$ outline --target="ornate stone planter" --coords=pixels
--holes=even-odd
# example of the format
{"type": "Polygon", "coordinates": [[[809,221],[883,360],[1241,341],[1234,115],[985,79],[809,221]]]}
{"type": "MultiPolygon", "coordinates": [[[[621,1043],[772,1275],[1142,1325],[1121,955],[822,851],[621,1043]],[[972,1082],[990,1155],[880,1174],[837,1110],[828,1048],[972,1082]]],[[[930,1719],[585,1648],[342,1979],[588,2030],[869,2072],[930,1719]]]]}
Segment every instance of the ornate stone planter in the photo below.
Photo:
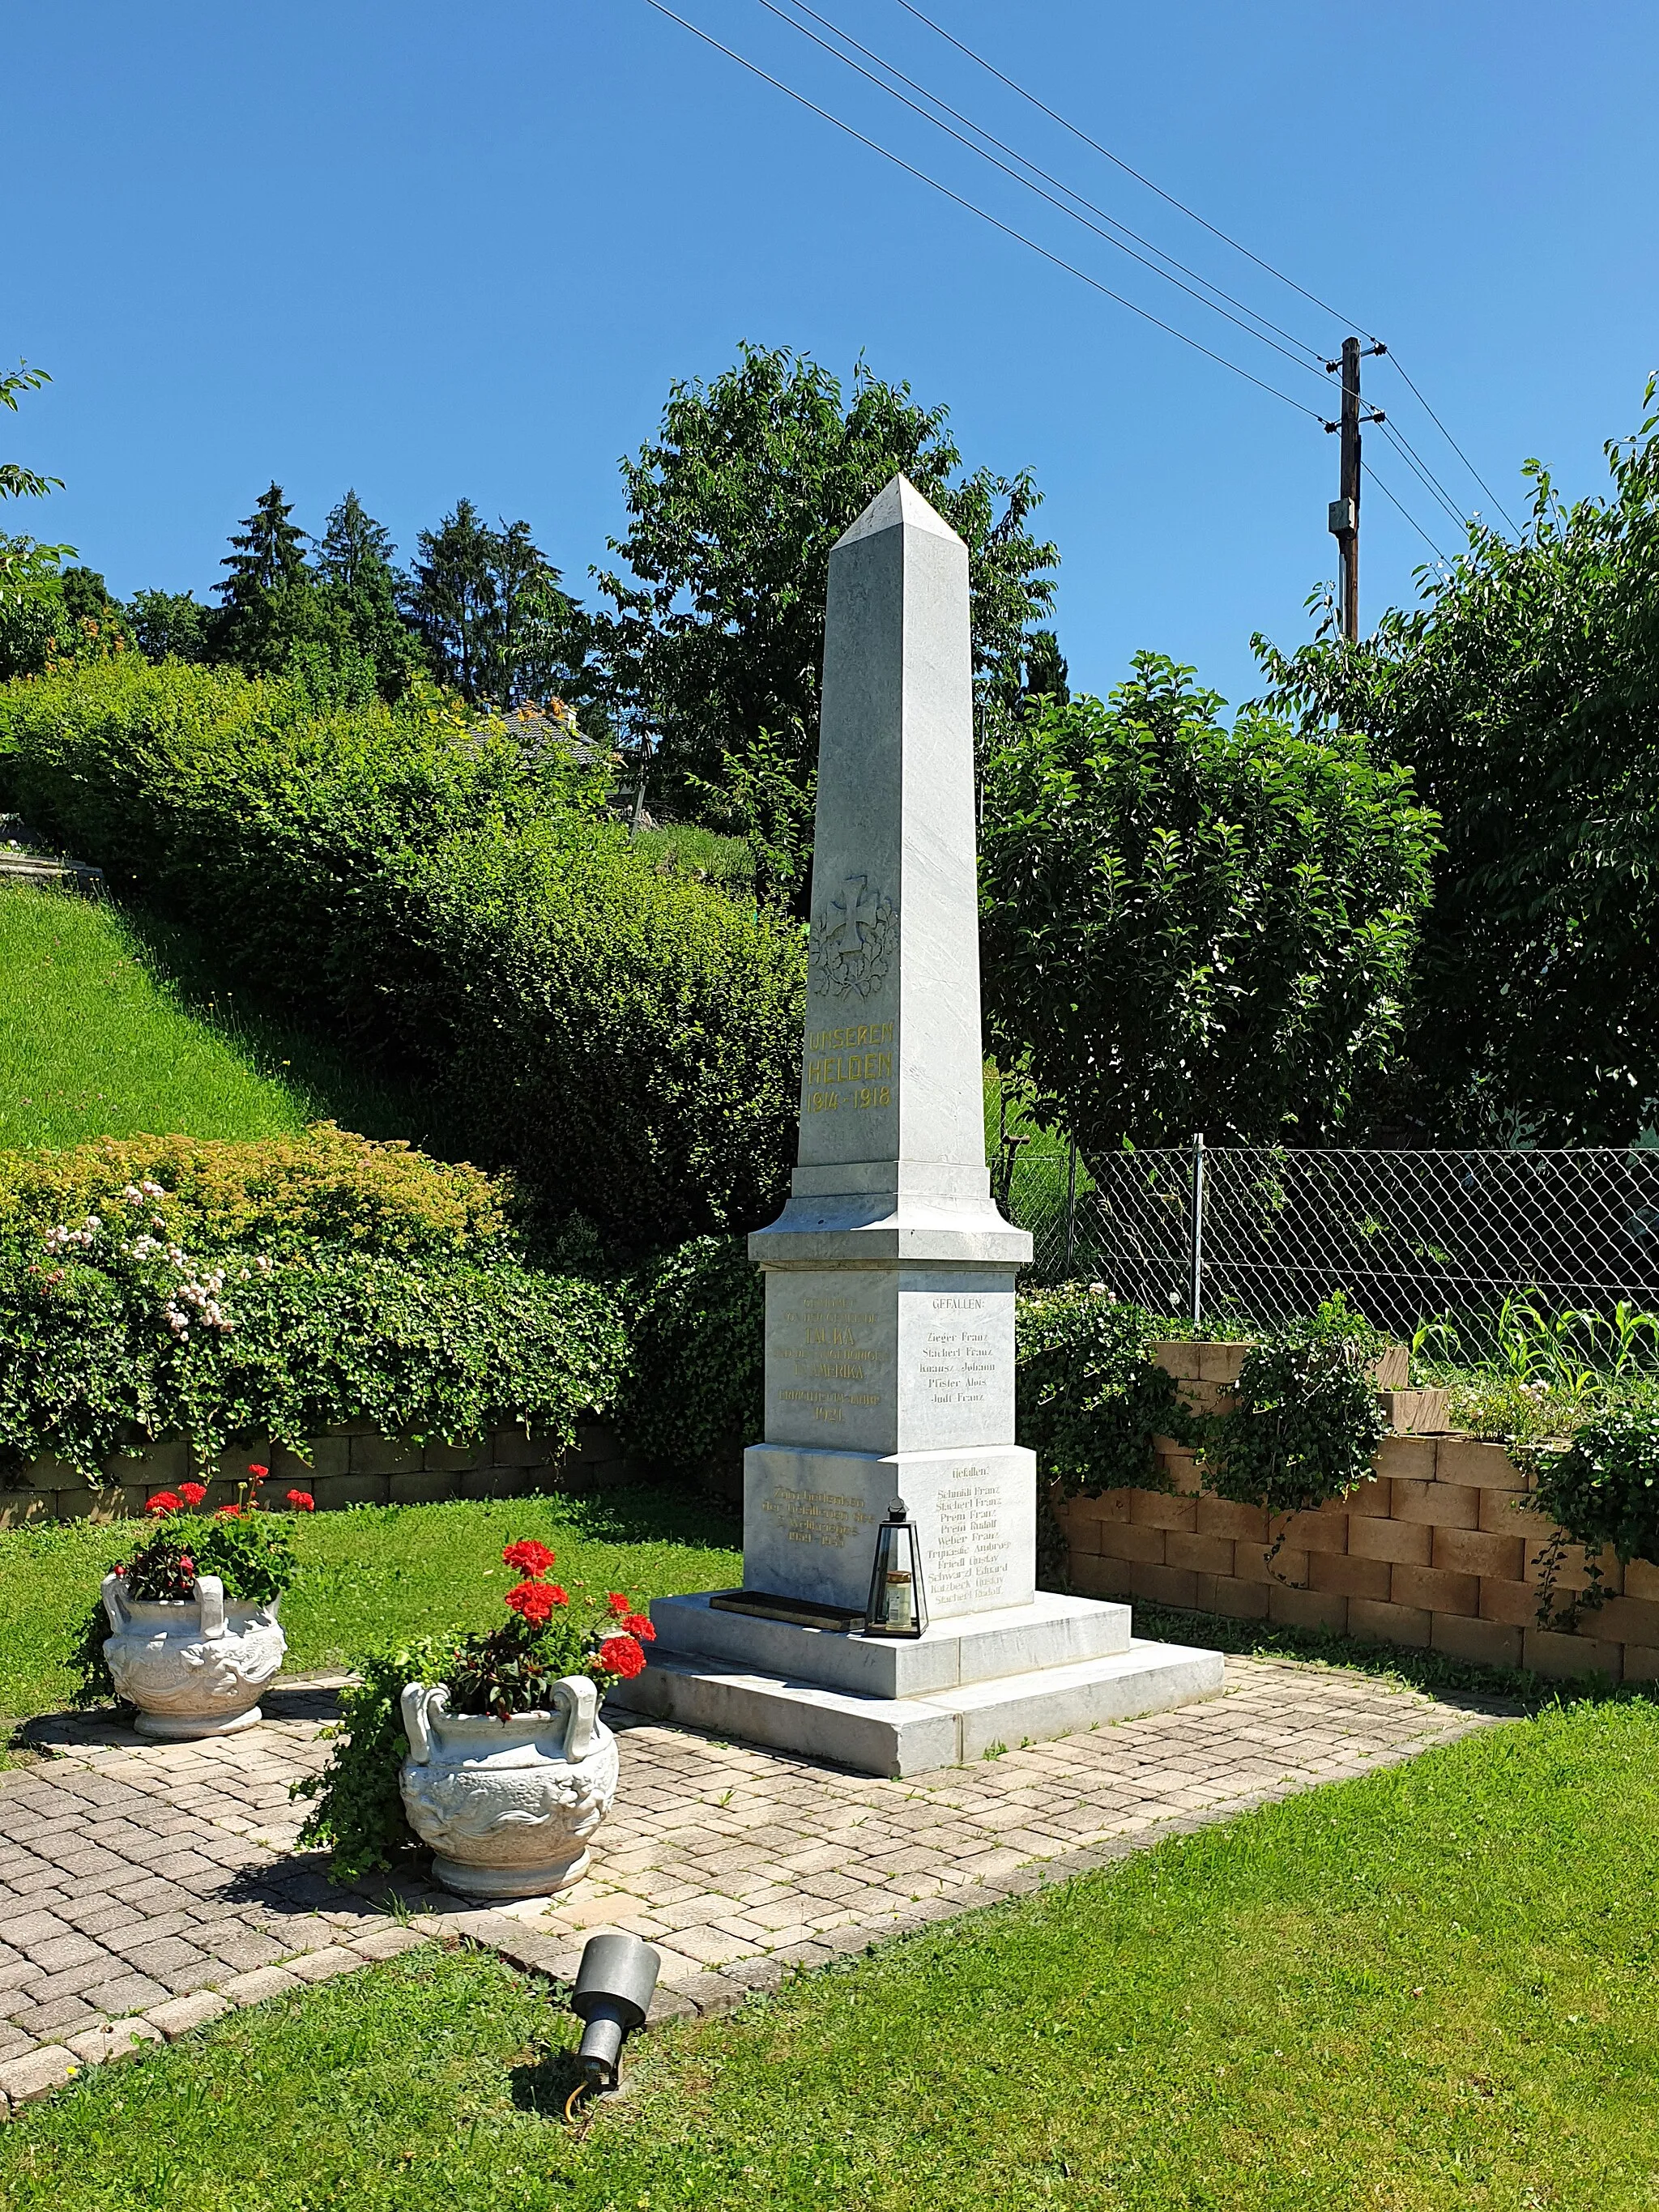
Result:
{"type": "Polygon", "coordinates": [[[401,1794],[410,1826],[432,1850],[434,1877],[463,1895],[490,1898],[542,1895],[566,1889],[581,1878],[589,1863],[587,1844],[612,1805],[618,1780],[618,1757],[614,1736],[598,1719],[598,1689],[586,1676],[569,1676],[554,1686],[557,1711],[516,1714],[508,1720],[451,1713],[447,1687],[411,1682],[402,1692],[401,1713],[410,1748],[399,1772],[401,1794]]]}
{"type": "Polygon", "coordinates": [[[279,1599],[259,1603],[227,1602],[221,1578],[204,1575],[195,1581],[192,1600],[131,1602],[125,1598],[122,1577],[111,1573],[101,1583],[102,1604],[112,1631],[102,1649],[119,1695],[137,1707],[137,1729],[143,1735],[187,1741],[234,1732],[256,1725],[261,1718],[258,1698],[279,1670],[287,1646],[278,1620],[279,1599]]]}

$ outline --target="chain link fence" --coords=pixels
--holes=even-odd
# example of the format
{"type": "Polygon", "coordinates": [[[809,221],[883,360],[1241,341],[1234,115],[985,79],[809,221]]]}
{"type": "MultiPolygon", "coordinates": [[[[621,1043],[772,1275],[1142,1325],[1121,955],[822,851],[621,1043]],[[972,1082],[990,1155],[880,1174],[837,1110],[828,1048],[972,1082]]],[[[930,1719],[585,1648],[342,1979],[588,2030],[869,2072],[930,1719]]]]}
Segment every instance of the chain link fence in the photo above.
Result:
{"type": "Polygon", "coordinates": [[[1006,1212],[1033,1235],[1037,1280],[1099,1279],[1120,1299],[1203,1320],[1231,1314],[1268,1324],[1305,1313],[1340,1290],[1376,1324],[1409,1341],[1420,1324],[1448,1319],[1467,1355],[1490,1349],[1505,1301],[1524,1297],[1543,1312],[1582,1311],[1612,1318],[1619,1305],[1659,1310],[1659,1150],[1351,1152],[1199,1146],[1121,1153],[1088,1162],[1073,1153],[1018,1154],[999,1179],[1006,1212]]]}

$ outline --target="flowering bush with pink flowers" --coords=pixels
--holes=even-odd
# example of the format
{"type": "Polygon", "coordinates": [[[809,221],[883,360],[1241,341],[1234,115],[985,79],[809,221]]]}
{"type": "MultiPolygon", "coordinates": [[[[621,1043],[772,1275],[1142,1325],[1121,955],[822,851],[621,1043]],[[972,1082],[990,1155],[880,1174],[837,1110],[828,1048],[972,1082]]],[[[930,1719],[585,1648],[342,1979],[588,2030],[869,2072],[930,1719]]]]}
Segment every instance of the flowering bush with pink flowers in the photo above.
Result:
{"type": "Polygon", "coordinates": [[[516,1714],[551,1710],[553,1685],[563,1677],[586,1674],[602,1692],[642,1671],[654,1628],[623,1592],[593,1593],[578,1583],[568,1589],[550,1579],[555,1553],[534,1539],[507,1545],[501,1559],[522,1577],[503,1596],[508,1618],[494,1630],[463,1637],[431,1637],[364,1662],[359,1684],[343,1692],[336,1747],[327,1768],[292,1785],[294,1796],[316,1801],[300,1841],[332,1846],[337,1875],[352,1880],[417,1844],[405,1819],[397,1776],[407,1747],[400,1721],[401,1692],[411,1680],[446,1685],[453,1712],[508,1718],[516,1714]]]}

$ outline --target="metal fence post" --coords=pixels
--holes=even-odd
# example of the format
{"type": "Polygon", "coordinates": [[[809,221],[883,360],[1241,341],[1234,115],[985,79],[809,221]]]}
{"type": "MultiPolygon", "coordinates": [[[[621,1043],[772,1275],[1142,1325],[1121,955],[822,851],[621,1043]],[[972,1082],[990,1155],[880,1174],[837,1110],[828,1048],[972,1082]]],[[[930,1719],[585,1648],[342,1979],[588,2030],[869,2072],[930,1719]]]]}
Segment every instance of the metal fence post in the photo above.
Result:
{"type": "Polygon", "coordinates": [[[1076,1183],[1078,1152],[1076,1142],[1073,1138],[1069,1145],[1065,1263],[1065,1279],[1070,1281],[1073,1273],[1075,1232],[1076,1183]]]}
{"type": "Polygon", "coordinates": [[[1194,1133],[1192,1142],[1189,1263],[1190,1316],[1195,1328],[1201,1324],[1204,1209],[1205,1199],[1205,1147],[1202,1132],[1194,1133]]]}

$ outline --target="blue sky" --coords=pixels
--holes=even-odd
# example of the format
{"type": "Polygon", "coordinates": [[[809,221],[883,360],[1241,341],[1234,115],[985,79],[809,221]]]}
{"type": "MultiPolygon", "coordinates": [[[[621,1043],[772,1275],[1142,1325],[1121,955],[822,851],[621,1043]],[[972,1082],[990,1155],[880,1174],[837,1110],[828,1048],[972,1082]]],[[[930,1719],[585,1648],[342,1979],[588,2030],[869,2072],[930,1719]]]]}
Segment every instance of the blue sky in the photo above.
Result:
{"type": "MultiPolygon", "coordinates": [[[[461,495],[531,525],[578,591],[623,519],[617,459],[650,436],[671,380],[718,374],[742,338],[799,348],[845,372],[856,356],[949,407],[969,460],[1035,471],[1063,557],[1058,624],[1077,684],[1104,690],[1141,645],[1177,655],[1235,700],[1252,689],[1251,631],[1297,642],[1308,590],[1331,574],[1337,441],[846,139],[635,0],[289,1],[280,9],[65,0],[0,19],[0,76],[7,83],[7,263],[0,357],[40,362],[56,380],[0,429],[6,453],[66,478],[66,490],[4,520],[76,544],[116,588],[210,586],[229,529],[275,474],[312,527],[350,483],[405,547],[461,495]]],[[[1389,343],[1512,514],[1524,456],[1543,455],[1570,491],[1600,484],[1601,440],[1631,428],[1659,347],[1659,272],[1650,179],[1659,9],[1592,0],[1322,7],[932,0],[929,12],[1118,155],[1389,343]]],[[[1321,410],[1334,411],[1322,380],[1246,340],[855,80],[750,0],[674,0],[680,12],[1080,267],[1321,410]]],[[[814,0],[833,20],[1126,222],[1317,348],[1334,349],[1348,325],[1288,292],[1033,112],[887,0],[814,0]]],[[[1409,595],[1424,544],[1374,489],[1364,504],[1364,611],[1409,595]]],[[[1458,503],[1488,504],[1387,365],[1367,363],[1367,396],[1390,412],[1458,503]]],[[[1444,548],[1453,527],[1375,432],[1366,454],[1444,548]]]]}

